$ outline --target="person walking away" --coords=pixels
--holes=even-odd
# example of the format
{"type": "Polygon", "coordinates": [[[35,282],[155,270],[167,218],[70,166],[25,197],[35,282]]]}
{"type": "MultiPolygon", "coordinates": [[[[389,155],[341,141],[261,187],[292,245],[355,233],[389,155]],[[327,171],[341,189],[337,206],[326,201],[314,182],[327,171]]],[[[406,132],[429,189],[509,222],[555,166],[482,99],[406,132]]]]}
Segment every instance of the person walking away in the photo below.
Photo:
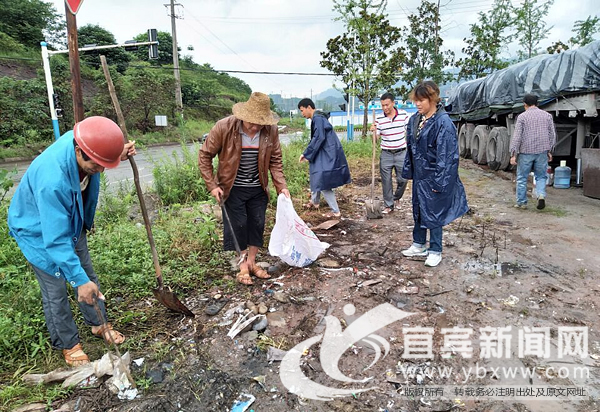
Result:
{"type": "Polygon", "coordinates": [[[324,215],[328,217],[340,217],[341,215],[333,189],[342,186],[351,182],[348,164],[340,141],[328,119],[328,114],[316,109],[313,100],[304,97],[297,105],[304,118],[311,119],[311,139],[305,151],[299,158],[299,162],[309,161],[311,200],[307,206],[318,209],[320,202],[321,193],[331,209],[331,213],[324,215]]]}
{"type": "Polygon", "coordinates": [[[106,168],[114,168],[129,155],[135,155],[134,141],[124,145],[124,136],[118,125],[108,118],[95,116],[76,123],[73,129],[62,136],[33,161],[22,178],[11,201],[8,213],[9,232],[32,267],[40,287],[45,318],[53,348],[62,350],[65,361],[70,367],[89,363],[89,358],[83,350],[69,302],[67,284],[73,288],[86,324],[91,326],[92,334],[103,338],[108,342],[122,343],[126,338],[103,321],[107,319],[104,301],[97,275],[92,265],[87,242],[87,231],[92,229],[99,195],[100,175],[106,168]],[[99,318],[94,306],[95,299],[104,319],[99,318]]]}
{"type": "Polygon", "coordinates": [[[224,250],[235,250],[234,235],[242,251],[241,256],[240,270],[236,278],[238,282],[248,286],[253,284],[251,275],[263,279],[271,278],[267,272],[256,264],[256,257],[263,244],[265,217],[268,200],[268,172],[270,171],[277,193],[281,193],[290,198],[283,172],[282,157],[277,125],[278,118],[270,109],[270,98],[263,93],[253,92],[247,102],[236,103],[232,109],[233,115],[219,120],[211,130],[199,152],[199,168],[208,190],[219,204],[223,204],[229,216],[234,233],[230,230],[229,225],[224,224],[224,250]],[[215,176],[212,160],[217,155],[219,160],[215,176]]]}
{"type": "Polygon", "coordinates": [[[546,190],[548,162],[552,160],[552,151],[556,143],[556,133],[552,115],[538,108],[538,97],[533,94],[526,94],[523,99],[525,111],[518,116],[510,146],[510,163],[517,166],[516,201],[515,208],[527,208],[527,182],[529,173],[533,170],[536,181],[536,190],[538,198],[537,209],[541,210],[545,208],[546,190]]]}
{"type": "Polygon", "coordinates": [[[406,153],[406,127],[408,122],[409,116],[407,112],[403,110],[399,110],[395,108],[395,97],[390,93],[384,93],[380,99],[383,113],[376,117],[376,124],[371,126],[371,131],[380,137],[381,152],[380,157],[380,173],[382,184],[384,207],[383,214],[388,214],[393,212],[395,208],[399,207],[399,202],[403,195],[407,185],[407,181],[402,176],[402,170],[406,153]],[[393,190],[392,171],[394,171],[397,183],[397,187],[395,193],[393,190]]]}
{"type": "Polygon", "coordinates": [[[467,212],[468,208],[465,192],[458,175],[459,152],[456,128],[440,103],[439,88],[433,81],[425,81],[416,86],[410,96],[419,111],[410,118],[407,129],[407,139],[408,151],[405,161],[402,174],[404,178],[413,180],[412,196],[414,224],[413,233],[413,243],[410,248],[401,252],[406,257],[427,256],[425,266],[436,267],[442,261],[442,247],[443,227],[467,212]],[[426,246],[427,229],[430,235],[429,250],[426,246]]]}

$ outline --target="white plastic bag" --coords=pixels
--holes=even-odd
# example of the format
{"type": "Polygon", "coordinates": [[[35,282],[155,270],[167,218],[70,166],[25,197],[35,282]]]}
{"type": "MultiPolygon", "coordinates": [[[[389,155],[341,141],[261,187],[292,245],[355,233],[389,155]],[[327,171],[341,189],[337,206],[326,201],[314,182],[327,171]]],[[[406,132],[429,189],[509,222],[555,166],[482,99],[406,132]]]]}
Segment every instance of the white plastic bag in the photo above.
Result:
{"type": "Polygon", "coordinates": [[[328,243],[321,242],[313,232],[299,216],[294,209],[292,201],[281,193],[278,198],[275,226],[272,231],[269,244],[269,253],[273,256],[279,257],[283,261],[292,266],[303,267],[309,265],[316,260],[321,253],[330,246],[328,243]]]}

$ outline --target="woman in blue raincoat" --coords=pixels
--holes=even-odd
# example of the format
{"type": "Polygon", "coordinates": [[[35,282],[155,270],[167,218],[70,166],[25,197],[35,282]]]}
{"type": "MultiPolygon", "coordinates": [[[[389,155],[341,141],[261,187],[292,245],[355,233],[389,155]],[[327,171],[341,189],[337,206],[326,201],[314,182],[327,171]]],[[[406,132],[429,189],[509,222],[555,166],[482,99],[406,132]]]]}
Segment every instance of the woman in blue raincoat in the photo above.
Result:
{"type": "Polygon", "coordinates": [[[425,266],[437,266],[442,260],[442,227],[466,213],[469,209],[464,189],[458,175],[459,152],[456,128],[440,103],[438,86],[432,81],[424,81],[415,88],[410,97],[419,110],[409,120],[407,131],[407,145],[408,151],[405,161],[402,174],[404,178],[413,180],[413,189],[412,193],[414,225],[412,247],[401,252],[406,257],[427,256],[425,266]],[[427,228],[430,232],[429,249],[426,248],[427,228]]]}

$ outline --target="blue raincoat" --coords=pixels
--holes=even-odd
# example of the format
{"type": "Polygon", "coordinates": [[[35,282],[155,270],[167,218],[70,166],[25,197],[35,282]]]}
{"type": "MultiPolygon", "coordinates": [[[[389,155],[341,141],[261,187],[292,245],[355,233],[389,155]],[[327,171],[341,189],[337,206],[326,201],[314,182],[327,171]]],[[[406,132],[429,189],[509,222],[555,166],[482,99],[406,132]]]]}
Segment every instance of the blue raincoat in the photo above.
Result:
{"type": "Polygon", "coordinates": [[[68,131],[32,162],[20,182],[10,204],[8,215],[9,234],[14,237],[26,259],[41,270],[56,277],[64,277],[74,288],[86,283],[89,279],[75,251],[75,247],[83,227],[89,230],[92,226],[99,194],[100,174],[90,175],[85,199],[80,188],[79,172],[73,142],[73,131],[68,131]]]}
{"type": "Polygon", "coordinates": [[[332,126],[323,112],[315,111],[312,118],[311,127],[311,140],[303,155],[309,161],[310,187],[312,192],[332,189],[352,182],[347,161],[340,141],[332,126]]]}
{"type": "Polygon", "coordinates": [[[420,214],[421,227],[431,229],[446,225],[466,213],[469,209],[464,189],[458,175],[459,154],[456,128],[443,108],[439,106],[437,111],[425,124],[417,138],[417,134],[419,123],[422,117],[418,112],[409,119],[407,130],[407,153],[402,173],[402,177],[413,180],[412,198],[413,202],[413,217],[417,223],[420,214]]]}

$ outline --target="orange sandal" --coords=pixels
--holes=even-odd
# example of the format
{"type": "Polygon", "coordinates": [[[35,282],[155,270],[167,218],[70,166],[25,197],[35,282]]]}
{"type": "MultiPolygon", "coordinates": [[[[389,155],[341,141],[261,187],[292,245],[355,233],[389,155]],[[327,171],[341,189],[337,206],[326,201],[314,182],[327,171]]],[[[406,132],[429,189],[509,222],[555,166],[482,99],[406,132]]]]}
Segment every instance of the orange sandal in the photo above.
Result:
{"type": "Polygon", "coordinates": [[[267,279],[271,278],[267,271],[266,271],[259,266],[255,264],[250,268],[250,273],[254,276],[261,279],[267,279]]]}
{"type": "Polygon", "coordinates": [[[92,334],[99,338],[103,338],[108,344],[112,344],[113,342],[118,345],[124,342],[125,336],[121,333],[113,329],[112,325],[109,323],[102,325],[95,332],[92,327],[92,334]],[[110,336],[110,334],[112,334],[112,341],[110,336]]]}
{"type": "Polygon", "coordinates": [[[250,276],[250,274],[248,270],[242,270],[237,274],[236,279],[239,283],[246,285],[253,285],[253,282],[250,276]]]}
{"type": "Polygon", "coordinates": [[[78,343],[70,349],[63,349],[63,354],[65,361],[67,365],[76,367],[87,364],[90,362],[89,358],[83,351],[81,344],[78,343]]]}

